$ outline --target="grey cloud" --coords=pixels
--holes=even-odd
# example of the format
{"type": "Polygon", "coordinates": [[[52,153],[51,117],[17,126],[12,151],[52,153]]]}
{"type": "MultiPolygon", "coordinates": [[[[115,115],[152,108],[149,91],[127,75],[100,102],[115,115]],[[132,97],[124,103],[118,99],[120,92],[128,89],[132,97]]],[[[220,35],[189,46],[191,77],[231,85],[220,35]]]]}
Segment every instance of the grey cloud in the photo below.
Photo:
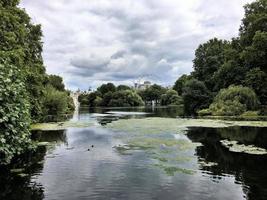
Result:
{"type": "Polygon", "coordinates": [[[242,5],[252,0],[234,0],[228,1],[206,0],[189,0],[185,1],[169,0],[123,0],[92,0],[88,1],[82,0],[69,1],[65,0],[22,0],[21,7],[25,7],[35,23],[42,23],[44,38],[44,51],[43,55],[45,64],[49,73],[59,74],[63,76],[67,87],[71,89],[87,89],[89,85],[95,87],[102,82],[111,81],[118,83],[130,83],[140,77],[145,77],[156,82],[164,84],[172,84],[177,77],[192,70],[192,60],[194,56],[194,51],[198,45],[213,37],[219,37],[223,39],[228,39],[237,35],[238,29],[243,12],[242,5]]]}

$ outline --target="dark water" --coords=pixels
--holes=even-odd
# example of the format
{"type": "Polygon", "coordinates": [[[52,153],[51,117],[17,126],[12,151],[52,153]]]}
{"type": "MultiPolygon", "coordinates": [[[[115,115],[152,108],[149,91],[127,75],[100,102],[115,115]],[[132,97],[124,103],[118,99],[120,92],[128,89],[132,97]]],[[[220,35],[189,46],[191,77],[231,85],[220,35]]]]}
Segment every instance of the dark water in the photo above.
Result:
{"type": "Polygon", "coordinates": [[[17,173],[10,173],[8,169],[1,169],[0,180],[0,200],[17,200],[62,199],[66,200],[85,199],[162,199],[167,200],[180,199],[191,200],[195,199],[206,200],[212,199],[233,200],[245,199],[254,200],[267,199],[267,157],[247,154],[230,152],[219,143],[221,139],[236,140],[244,144],[253,144],[259,147],[267,148],[267,128],[240,127],[220,128],[190,128],[184,137],[193,142],[199,142],[204,145],[192,149],[188,154],[192,154],[193,158],[189,164],[196,166],[196,173],[190,174],[178,172],[172,175],[167,174],[159,168],[154,166],[152,160],[145,151],[140,150],[130,154],[122,154],[115,150],[114,146],[121,143],[120,138],[116,137],[117,133],[105,127],[107,123],[124,118],[143,118],[148,116],[167,117],[176,117],[180,109],[159,108],[154,110],[150,109],[143,110],[133,109],[129,111],[144,112],[150,113],[145,116],[142,112],[136,115],[132,113],[126,114],[117,113],[122,109],[109,109],[87,110],[81,110],[80,114],[75,116],[73,120],[83,121],[92,120],[103,125],[85,128],[71,128],[61,131],[36,131],[32,134],[35,140],[51,142],[53,144],[46,148],[42,147],[36,152],[21,159],[16,160],[14,168],[25,167],[22,176],[17,173]],[[217,165],[206,166],[200,165],[203,161],[207,163],[217,163],[217,165]],[[112,112],[109,116],[93,114],[91,113],[103,113],[112,112]]]}

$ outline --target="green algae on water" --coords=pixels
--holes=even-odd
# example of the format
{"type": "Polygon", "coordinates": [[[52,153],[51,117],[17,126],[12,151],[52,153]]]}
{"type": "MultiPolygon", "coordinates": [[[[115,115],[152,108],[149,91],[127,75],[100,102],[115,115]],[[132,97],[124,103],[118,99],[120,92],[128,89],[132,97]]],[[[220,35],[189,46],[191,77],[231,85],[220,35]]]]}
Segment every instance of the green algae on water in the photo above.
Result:
{"type": "Polygon", "coordinates": [[[232,152],[241,153],[245,153],[255,155],[265,155],[267,154],[267,150],[262,148],[257,147],[253,145],[251,145],[239,144],[238,141],[234,141],[222,140],[219,142],[226,148],[230,151],[232,152]]]}
{"type": "Polygon", "coordinates": [[[32,124],[31,126],[31,130],[41,130],[45,131],[54,130],[64,130],[68,128],[85,128],[98,125],[93,121],[69,121],[65,122],[58,122],[44,123],[32,124]]]}

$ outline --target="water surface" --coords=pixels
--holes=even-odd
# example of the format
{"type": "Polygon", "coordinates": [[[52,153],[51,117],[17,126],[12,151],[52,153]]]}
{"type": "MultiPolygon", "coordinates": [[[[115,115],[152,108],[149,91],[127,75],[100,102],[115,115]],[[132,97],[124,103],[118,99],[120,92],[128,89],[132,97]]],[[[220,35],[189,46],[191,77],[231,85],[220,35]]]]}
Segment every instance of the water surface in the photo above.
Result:
{"type": "MultiPolygon", "coordinates": [[[[55,199],[71,200],[76,199],[156,199],[197,199],[204,200],[215,199],[230,200],[249,199],[254,200],[267,199],[267,157],[263,155],[251,155],[243,153],[231,152],[219,142],[224,139],[234,140],[246,145],[253,145],[263,148],[267,148],[267,128],[251,127],[206,128],[194,127],[186,129],[174,129],[171,124],[162,123],[165,120],[153,121],[153,117],[167,118],[179,115],[179,109],[162,108],[152,109],[108,109],[82,109],[78,115],[74,116],[73,121],[90,121],[95,122],[93,126],[80,128],[69,128],[65,130],[51,131],[34,131],[33,136],[35,140],[50,142],[50,146],[40,148],[36,154],[26,156],[31,165],[19,173],[15,172],[11,173],[6,170],[2,170],[0,176],[0,199],[20,199],[24,200],[55,199]],[[111,125],[127,119],[128,126],[121,127],[111,125]],[[130,119],[145,119],[149,116],[149,123],[142,124],[130,119]]],[[[26,162],[18,159],[16,168],[19,168],[26,162]]]]}

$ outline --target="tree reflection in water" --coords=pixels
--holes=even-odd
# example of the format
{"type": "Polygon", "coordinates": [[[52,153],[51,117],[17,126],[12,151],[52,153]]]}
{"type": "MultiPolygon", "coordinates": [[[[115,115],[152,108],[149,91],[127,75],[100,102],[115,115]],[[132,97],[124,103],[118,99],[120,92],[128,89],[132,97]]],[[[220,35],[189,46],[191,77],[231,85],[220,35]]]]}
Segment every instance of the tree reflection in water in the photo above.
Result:
{"type": "Polygon", "coordinates": [[[210,166],[201,166],[201,170],[205,173],[212,175],[213,181],[219,181],[221,176],[234,175],[237,183],[241,184],[243,188],[244,194],[246,194],[246,198],[250,200],[258,200],[267,199],[267,155],[252,155],[241,153],[231,152],[220,144],[220,140],[224,139],[235,140],[244,144],[251,144],[265,148],[267,147],[267,128],[241,127],[217,128],[201,128],[197,127],[189,129],[187,136],[194,142],[200,142],[204,145],[196,148],[196,154],[199,160],[205,160],[205,162],[213,162],[218,163],[218,165],[210,166]]]}
{"type": "MultiPolygon", "coordinates": [[[[20,199],[31,200],[39,200],[44,199],[44,189],[41,184],[31,182],[31,178],[33,175],[41,173],[43,169],[44,158],[46,154],[47,148],[43,146],[38,148],[36,152],[29,152],[22,155],[13,160],[11,164],[5,167],[0,167],[0,199],[7,200],[16,200],[20,199]],[[21,169],[24,170],[20,173],[12,173],[10,169],[21,169]]],[[[58,131],[51,131],[43,132],[35,131],[32,135],[34,140],[52,142],[50,148],[54,148],[56,144],[62,143],[66,143],[66,135],[65,131],[62,130],[58,131]]]]}

